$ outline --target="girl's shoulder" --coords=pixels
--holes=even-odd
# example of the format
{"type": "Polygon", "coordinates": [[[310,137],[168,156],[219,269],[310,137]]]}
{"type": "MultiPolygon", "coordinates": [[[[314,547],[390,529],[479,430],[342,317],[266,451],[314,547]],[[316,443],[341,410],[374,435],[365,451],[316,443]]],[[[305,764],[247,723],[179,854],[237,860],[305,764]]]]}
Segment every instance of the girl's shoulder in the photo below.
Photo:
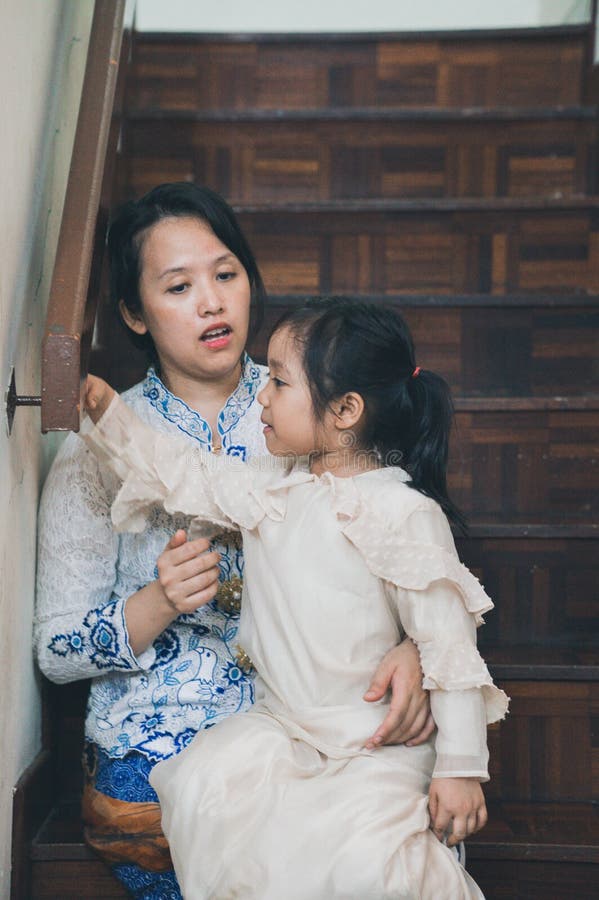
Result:
{"type": "Polygon", "coordinates": [[[379,521],[387,526],[396,529],[406,522],[416,513],[421,514],[425,519],[428,515],[434,519],[440,517],[445,520],[445,515],[437,502],[413,487],[408,472],[397,466],[372,471],[355,479],[362,506],[379,521]]]}

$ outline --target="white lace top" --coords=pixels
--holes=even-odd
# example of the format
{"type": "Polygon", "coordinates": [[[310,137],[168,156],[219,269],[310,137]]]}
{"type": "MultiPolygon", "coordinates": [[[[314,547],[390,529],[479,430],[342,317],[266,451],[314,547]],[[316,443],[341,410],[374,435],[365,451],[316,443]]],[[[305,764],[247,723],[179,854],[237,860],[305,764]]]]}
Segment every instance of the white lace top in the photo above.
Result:
{"type": "Polygon", "coordinates": [[[239,636],[259,672],[256,687],[260,703],[285,724],[289,732],[332,758],[358,751],[385,713],[361,699],[377,660],[407,632],[420,650],[425,687],[431,690],[431,708],[437,727],[435,777],[487,777],[486,725],[506,715],[508,697],[495,686],[476,646],[476,628],[493,605],[478,581],[459,561],[446,518],[437,504],[405,484],[410,479],[401,468],[384,468],[349,478],[311,475],[305,466],[267,457],[253,459],[247,465],[194,450],[172,436],[154,434],[116,398],[95,428],[86,420],[83,437],[124,482],[111,509],[116,528],[140,531],[158,501],[170,512],[182,511],[223,527],[241,527],[247,564],[239,636]]]}
{"type": "MultiPolygon", "coordinates": [[[[135,749],[154,761],[166,758],[186,746],[198,729],[207,727],[234,712],[248,707],[253,699],[253,680],[239,666],[236,657],[238,612],[229,601],[232,594],[239,594],[244,559],[238,534],[220,535],[216,545],[221,554],[221,590],[216,600],[192,614],[179,616],[139,658],[131,651],[123,614],[126,598],[157,577],[156,561],[175,529],[190,525],[186,515],[170,516],[157,504],[149,513],[145,528],[138,534],[116,534],[111,523],[110,510],[119,482],[100,464],[78,435],[71,434],[62,445],[47,479],[42,496],[39,520],[38,579],[35,642],[40,667],[51,680],[61,683],[86,678],[92,679],[86,722],[86,736],[115,758],[135,749]]],[[[240,382],[220,413],[217,426],[225,454],[244,460],[265,452],[257,395],[265,378],[265,370],[245,357],[240,382]]],[[[152,369],[145,380],[122,395],[127,404],[156,431],[180,434],[190,446],[212,449],[211,429],[201,416],[168,391],[152,369]]],[[[212,527],[206,534],[212,536],[224,530],[212,527]]]]}

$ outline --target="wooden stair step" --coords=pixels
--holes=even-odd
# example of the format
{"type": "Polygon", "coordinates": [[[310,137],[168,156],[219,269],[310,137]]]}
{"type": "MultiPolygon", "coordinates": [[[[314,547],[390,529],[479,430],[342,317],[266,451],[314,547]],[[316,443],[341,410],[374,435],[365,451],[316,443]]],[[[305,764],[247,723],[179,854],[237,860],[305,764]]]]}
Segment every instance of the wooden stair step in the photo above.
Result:
{"type": "Polygon", "coordinates": [[[599,197],[564,200],[540,200],[529,198],[350,202],[314,204],[247,205],[239,208],[241,222],[260,265],[267,289],[276,294],[336,294],[353,293],[395,296],[399,294],[495,295],[532,293],[599,294],[599,197]]]}
{"type": "Polygon", "coordinates": [[[127,159],[124,167],[133,192],[140,196],[160,181],[191,180],[214,187],[240,209],[246,204],[276,203],[283,194],[287,203],[389,198],[518,197],[572,197],[597,193],[597,111],[587,107],[567,117],[558,109],[552,118],[548,109],[539,116],[509,118],[506,110],[493,116],[468,109],[463,115],[426,111],[419,117],[387,110],[363,110],[361,115],[337,110],[312,114],[272,110],[261,119],[257,111],[195,114],[169,110],[130,117],[126,129],[127,159]]]}
{"type": "Polygon", "coordinates": [[[553,122],[586,120],[595,122],[599,108],[591,105],[557,106],[533,106],[526,108],[515,106],[479,107],[414,107],[381,105],[368,107],[286,108],[197,108],[139,107],[130,109],[127,114],[129,122],[162,121],[237,123],[258,122],[272,125],[296,122],[343,122],[347,121],[374,122],[461,122],[538,122],[549,121],[553,122]]]}
{"type": "Polygon", "coordinates": [[[467,859],[497,859],[599,863],[599,807],[592,803],[511,803],[489,802],[489,823],[483,830],[469,839],[467,845],[467,859]]]}
{"type": "Polygon", "coordinates": [[[480,32],[349,34],[189,35],[181,34],[138,34],[131,69],[128,99],[130,108],[164,107],[185,109],[262,107],[283,108],[390,105],[460,107],[506,105],[528,107],[536,105],[576,105],[580,103],[589,26],[480,32]]]}
{"type": "Polygon", "coordinates": [[[578,646],[541,646],[533,644],[512,645],[508,644],[499,645],[480,641],[481,651],[495,680],[502,681],[510,680],[541,681],[599,681],[599,634],[595,634],[593,646],[582,647],[578,646]]]}

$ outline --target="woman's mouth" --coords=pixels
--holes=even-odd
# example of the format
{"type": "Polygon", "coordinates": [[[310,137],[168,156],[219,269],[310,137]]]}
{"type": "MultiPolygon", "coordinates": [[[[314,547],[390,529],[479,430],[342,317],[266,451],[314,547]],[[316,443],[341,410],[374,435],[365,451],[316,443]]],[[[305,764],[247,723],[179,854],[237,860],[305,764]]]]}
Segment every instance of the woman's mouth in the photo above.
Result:
{"type": "Polygon", "coordinates": [[[232,332],[229,326],[223,325],[207,330],[201,335],[200,340],[212,349],[219,349],[229,344],[232,335],[232,332]]]}

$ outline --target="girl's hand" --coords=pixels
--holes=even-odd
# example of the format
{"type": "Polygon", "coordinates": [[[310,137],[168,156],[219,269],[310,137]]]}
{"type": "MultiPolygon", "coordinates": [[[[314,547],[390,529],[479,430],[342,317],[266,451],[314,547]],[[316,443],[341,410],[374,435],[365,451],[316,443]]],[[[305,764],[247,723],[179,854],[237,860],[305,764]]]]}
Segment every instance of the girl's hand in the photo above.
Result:
{"type": "Polygon", "coordinates": [[[177,615],[194,612],[197,608],[206,604],[214,598],[218,587],[219,572],[218,563],[221,557],[217,551],[207,552],[211,542],[203,538],[188,542],[185,530],[178,530],[169,542],[157,561],[158,581],[165,601],[177,615]]]}
{"type": "Polygon", "coordinates": [[[484,796],[479,781],[474,778],[433,778],[429,790],[429,809],[432,830],[438,839],[442,840],[447,834],[447,846],[452,847],[458,844],[468,836],[480,830],[487,822],[487,812],[484,796]]]}
{"type": "Polygon", "coordinates": [[[379,701],[390,688],[392,695],[388,713],[376,732],[365,744],[366,749],[372,750],[381,745],[406,743],[408,747],[424,743],[431,735],[435,727],[430,711],[429,693],[422,689],[422,674],[418,650],[408,637],[384,656],[364,697],[367,702],[379,701]]]}
{"type": "Polygon", "coordinates": [[[83,393],[83,400],[84,406],[95,425],[111,403],[115,391],[102,379],[92,375],[88,375],[83,393]]]}

